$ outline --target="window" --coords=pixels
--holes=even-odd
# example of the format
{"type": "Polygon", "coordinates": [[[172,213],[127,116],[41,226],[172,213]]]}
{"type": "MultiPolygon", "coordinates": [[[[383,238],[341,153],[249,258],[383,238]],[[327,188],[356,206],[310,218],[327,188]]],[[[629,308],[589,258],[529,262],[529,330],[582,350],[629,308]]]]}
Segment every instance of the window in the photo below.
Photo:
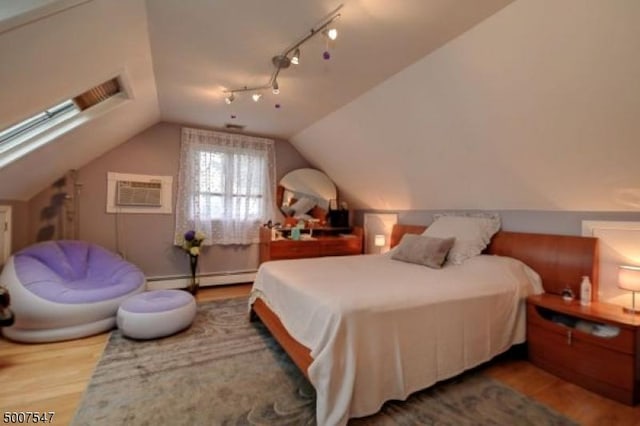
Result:
{"type": "MultiPolygon", "coordinates": [[[[198,210],[202,217],[213,220],[220,220],[228,217],[234,220],[263,220],[265,207],[262,202],[264,189],[262,176],[266,175],[267,159],[264,155],[251,153],[232,153],[202,151],[198,152],[199,169],[199,181],[198,210]],[[245,178],[230,178],[230,176],[236,176],[245,178]]],[[[192,217],[197,212],[191,211],[192,217]]]]}
{"type": "Polygon", "coordinates": [[[274,180],[273,141],[265,139],[241,135],[184,128],[182,135],[182,142],[176,225],[176,243],[181,243],[183,232],[192,229],[204,232],[207,237],[205,243],[228,244],[247,244],[258,242],[259,225],[272,217],[274,180]]]}
{"type": "Polygon", "coordinates": [[[0,155],[7,154],[25,145],[33,144],[30,149],[25,150],[7,161],[0,161],[1,166],[49,141],[39,141],[38,137],[47,131],[75,116],[82,111],[102,102],[121,92],[120,85],[118,79],[114,78],[95,87],[71,99],[66,100],[4,129],[0,130],[0,155]]]}
{"type": "Polygon", "coordinates": [[[0,132],[0,149],[7,143],[17,139],[21,136],[29,133],[34,134],[47,128],[57,123],[78,113],[79,109],[72,100],[67,100],[16,124],[0,132]]]}

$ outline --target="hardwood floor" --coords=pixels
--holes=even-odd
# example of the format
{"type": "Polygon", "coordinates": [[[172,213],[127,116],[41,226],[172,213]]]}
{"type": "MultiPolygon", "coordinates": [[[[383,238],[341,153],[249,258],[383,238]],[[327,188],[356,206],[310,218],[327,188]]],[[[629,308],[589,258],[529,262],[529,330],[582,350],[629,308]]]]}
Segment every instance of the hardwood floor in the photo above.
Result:
{"type": "Polygon", "coordinates": [[[617,425],[640,426],[640,405],[631,407],[600,396],[571,383],[565,381],[542,370],[525,360],[515,360],[511,359],[492,362],[484,369],[484,373],[553,409],[581,424],[592,426],[617,425]]]}
{"type": "MultiPolygon", "coordinates": [[[[72,341],[46,344],[18,344],[0,338],[0,408],[4,411],[55,411],[54,424],[69,424],[96,365],[106,344],[109,334],[105,333],[100,335],[72,341]]],[[[547,373],[524,360],[503,359],[492,363],[483,369],[485,373],[584,425],[627,425],[640,426],[640,406],[629,407],[599,396],[547,373]]],[[[198,294],[197,301],[202,302],[246,295],[251,285],[241,285],[203,288],[198,294]]]]}
{"type": "MultiPolygon", "coordinates": [[[[36,411],[43,412],[55,411],[53,424],[66,425],[70,423],[84,391],[108,340],[109,333],[104,333],[99,335],[72,341],[42,344],[18,344],[0,337],[0,409],[4,412],[36,411]]],[[[206,288],[198,292],[197,301],[203,302],[247,295],[250,289],[250,284],[243,285],[206,288]]]]}

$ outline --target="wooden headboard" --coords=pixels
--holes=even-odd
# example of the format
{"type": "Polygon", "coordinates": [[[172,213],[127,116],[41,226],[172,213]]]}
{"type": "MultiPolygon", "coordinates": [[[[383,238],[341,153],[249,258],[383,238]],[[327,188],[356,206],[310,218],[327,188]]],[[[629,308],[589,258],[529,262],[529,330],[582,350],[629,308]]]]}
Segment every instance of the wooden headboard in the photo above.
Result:
{"type": "MultiPolygon", "coordinates": [[[[512,257],[522,261],[536,271],[541,276],[546,293],[560,294],[568,285],[579,299],[579,289],[582,276],[589,276],[591,280],[593,298],[597,300],[598,288],[598,251],[597,238],[499,231],[494,237],[484,253],[512,257]]],[[[391,247],[396,246],[405,233],[420,234],[428,227],[416,225],[395,225],[392,231],[390,242],[391,247]]]]}

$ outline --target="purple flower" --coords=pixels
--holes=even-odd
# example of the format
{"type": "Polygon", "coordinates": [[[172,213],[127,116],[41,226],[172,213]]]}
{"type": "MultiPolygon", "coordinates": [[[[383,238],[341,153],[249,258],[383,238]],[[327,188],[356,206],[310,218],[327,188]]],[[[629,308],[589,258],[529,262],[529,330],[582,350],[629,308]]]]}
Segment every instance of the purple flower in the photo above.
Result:
{"type": "Polygon", "coordinates": [[[195,238],[195,234],[196,234],[194,230],[189,230],[191,231],[187,231],[184,235],[184,239],[187,241],[191,241],[195,238]]]}

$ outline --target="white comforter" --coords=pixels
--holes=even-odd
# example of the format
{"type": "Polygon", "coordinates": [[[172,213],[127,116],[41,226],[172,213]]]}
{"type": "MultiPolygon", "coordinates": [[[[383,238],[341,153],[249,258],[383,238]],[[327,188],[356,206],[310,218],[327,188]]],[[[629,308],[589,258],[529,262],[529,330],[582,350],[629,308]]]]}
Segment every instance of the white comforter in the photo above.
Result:
{"type": "Polygon", "coordinates": [[[510,258],[484,255],[473,258],[458,266],[452,265],[439,270],[392,260],[386,255],[363,255],[268,262],[260,266],[251,295],[250,304],[259,296],[270,307],[293,337],[311,350],[312,361],[307,374],[317,393],[317,421],[319,425],[343,425],[351,417],[360,417],[377,412],[385,401],[392,399],[405,399],[410,394],[486,361],[525,339],[524,299],[527,295],[542,292],[540,280],[536,273],[519,261],[510,258]]]}

